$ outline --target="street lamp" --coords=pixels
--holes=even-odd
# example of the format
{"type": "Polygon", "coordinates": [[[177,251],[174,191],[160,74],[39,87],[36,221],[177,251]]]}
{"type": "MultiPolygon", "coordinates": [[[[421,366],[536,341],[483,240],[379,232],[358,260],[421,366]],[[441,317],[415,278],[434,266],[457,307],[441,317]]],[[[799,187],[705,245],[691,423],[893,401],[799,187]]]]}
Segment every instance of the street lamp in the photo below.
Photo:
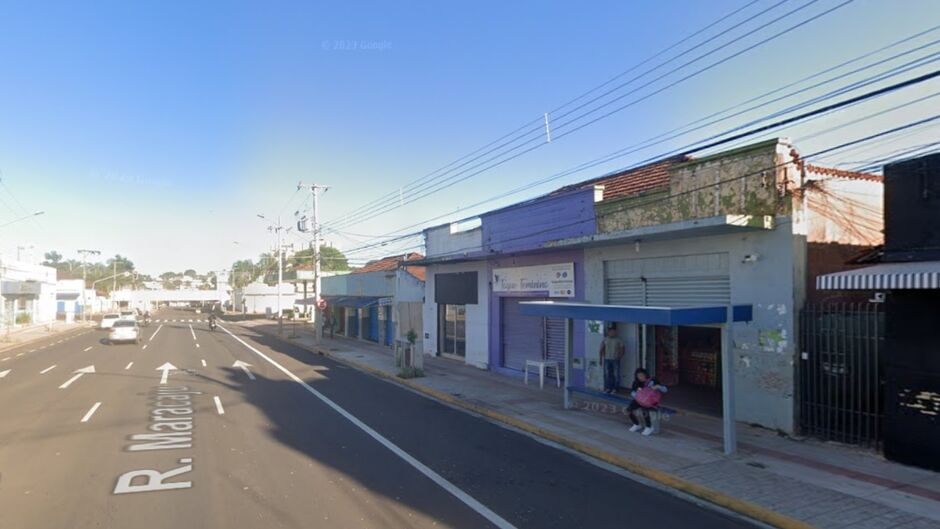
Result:
{"type": "Polygon", "coordinates": [[[13,220],[3,224],[0,227],[1,228],[5,227],[17,222],[36,216],[42,215],[46,212],[42,211],[37,211],[27,215],[13,220]]]}

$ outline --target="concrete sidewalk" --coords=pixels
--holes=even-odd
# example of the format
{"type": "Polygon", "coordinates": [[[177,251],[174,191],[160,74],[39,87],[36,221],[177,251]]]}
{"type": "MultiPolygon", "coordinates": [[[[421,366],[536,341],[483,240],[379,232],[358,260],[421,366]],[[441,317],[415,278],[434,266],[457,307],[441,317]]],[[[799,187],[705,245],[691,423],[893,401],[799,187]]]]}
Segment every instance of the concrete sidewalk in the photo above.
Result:
{"type": "Polygon", "coordinates": [[[95,325],[94,321],[68,323],[57,321],[46,324],[39,324],[14,330],[8,333],[6,329],[0,330],[0,351],[3,351],[56,336],[78,329],[83,329],[91,327],[95,325]]]}
{"type": "MultiPolygon", "coordinates": [[[[860,528],[902,528],[923,529],[940,527],[940,474],[892,463],[869,451],[810,440],[795,440],[761,428],[738,425],[739,454],[730,458],[722,455],[720,419],[683,412],[662,424],[662,433],[648,438],[628,431],[625,417],[562,408],[562,391],[549,383],[540,391],[537,381],[527,387],[521,379],[480,370],[448,359],[424,357],[425,377],[407,380],[398,379],[391,349],[347,338],[325,339],[317,349],[311,331],[285,326],[283,339],[412,388],[432,397],[535,434],[676,489],[777,527],[860,528]]],[[[277,336],[277,325],[263,320],[239,323],[244,327],[277,336]]]]}

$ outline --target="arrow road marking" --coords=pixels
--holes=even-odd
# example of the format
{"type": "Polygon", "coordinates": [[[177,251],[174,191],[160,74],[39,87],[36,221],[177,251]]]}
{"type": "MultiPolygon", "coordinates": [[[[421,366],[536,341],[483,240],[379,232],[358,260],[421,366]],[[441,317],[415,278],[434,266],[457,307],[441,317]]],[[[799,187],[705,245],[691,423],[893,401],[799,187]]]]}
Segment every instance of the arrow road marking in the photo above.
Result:
{"type": "Polygon", "coordinates": [[[219,415],[223,415],[225,412],[221,403],[221,399],[217,396],[213,397],[216,407],[217,411],[219,415]]]}
{"type": "Polygon", "coordinates": [[[0,371],[0,379],[1,379],[7,376],[11,371],[11,369],[8,369],[4,371],[0,371]]]}
{"type": "Polygon", "coordinates": [[[41,371],[40,370],[40,374],[44,374],[50,371],[56,367],[57,367],[57,365],[53,365],[49,367],[41,371]]]}
{"type": "Polygon", "coordinates": [[[82,375],[90,373],[95,373],[95,369],[93,365],[73,371],[75,372],[74,376],[61,385],[58,389],[65,389],[69,387],[73,382],[79,379],[82,375]]]}
{"type": "Polygon", "coordinates": [[[82,423],[88,422],[88,421],[100,406],[102,402],[96,402],[88,411],[85,415],[81,420],[82,423]]]}
{"type": "Polygon", "coordinates": [[[248,368],[252,365],[239,360],[234,362],[233,367],[237,367],[242,369],[247,376],[248,376],[250,380],[255,380],[255,376],[252,374],[248,368]]]}
{"type": "Polygon", "coordinates": [[[155,369],[162,372],[160,384],[166,384],[169,373],[169,371],[173,370],[177,370],[177,368],[168,362],[155,369]]]}
{"type": "Polygon", "coordinates": [[[148,342],[153,340],[154,338],[157,334],[162,328],[163,326],[162,323],[148,340],[148,342]]]}

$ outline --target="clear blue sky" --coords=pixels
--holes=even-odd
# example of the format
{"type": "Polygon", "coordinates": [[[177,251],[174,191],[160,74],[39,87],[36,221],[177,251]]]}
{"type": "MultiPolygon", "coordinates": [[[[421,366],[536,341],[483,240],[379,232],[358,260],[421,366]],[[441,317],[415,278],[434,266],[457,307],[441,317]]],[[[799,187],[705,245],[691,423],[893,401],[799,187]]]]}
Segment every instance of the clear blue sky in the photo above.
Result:
{"type": "MultiPolygon", "coordinates": [[[[89,247],[129,256],[145,272],[226,267],[236,258],[256,256],[272,243],[256,213],[291,215],[302,202],[294,193],[298,180],[314,180],[334,186],[323,198],[323,219],[329,220],[469,152],[609,78],[738,7],[745,0],[679,1],[541,2],[187,2],[3,3],[0,39],[0,172],[9,191],[0,188],[0,223],[15,218],[19,208],[47,211],[44,216],[0,230],[0,249],[9,251],[19,244],[34,244],[39,252],[55,249],[72,258],[77,248],[89,247]]],[[[352,233],[375,234],[453,211],[486,197],[623,147],[940,22],[940,2],[858,0],[828,16],[614,116],[508,164],[403,209],[347,229],[352,233]]],[[[845,133],[800,141],[843,117],[785,131],[804,152],[940,110],[937,98],[885,120],[875,120],[845,133]]],[[[655,153],[650,151],[496,202],[489,208],[532,196],[568,182],[597,175],[655,153]]],[[[884,101],[885,106],[939,90],[935,84],[884,101]]],[[[821,0],[803,12],[808,15],[838,4],[839,0],[821,0]]],[[[335,236],[331,240],[340,247],[355,247],[357,236],[335,236]]],[[[763,0],[749,10],[754,13],[775,2],[763,0]]],[[[773,27],[779,29],[804,17],[803,13],[773,27]]],[[[777,14],[805,3],[801,0],[777,9],[777,14]]],[[[879,106],[851,110],[862,116],[879,106]]]]}

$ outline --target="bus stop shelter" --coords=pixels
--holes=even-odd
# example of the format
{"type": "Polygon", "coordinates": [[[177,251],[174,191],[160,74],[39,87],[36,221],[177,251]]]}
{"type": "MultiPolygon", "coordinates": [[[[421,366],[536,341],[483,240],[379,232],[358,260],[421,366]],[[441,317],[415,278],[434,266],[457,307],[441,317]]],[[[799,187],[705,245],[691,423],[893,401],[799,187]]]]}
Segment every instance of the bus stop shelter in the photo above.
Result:
{"type": "Polygon", "coordinates": [[[571,393],[567,383],[570,377],[574,330],[574,320],[616,322],[668,326],[719,326],[721,330],[722,411],[723,421],[723,438],[724,452],[730,455],[736,451],[733,363],[731,348],[732,341],[730,327],[733,322],[748,322],[752,320],[752,305],[685,307],[661,307],[594,304],[579,302],[530,301],[520,303],[521,313],[528,316],[562,318],[566,319],[566,337],[564,369],[566,384],[564,392],[564,407],[570,408],[571,393]]]}

